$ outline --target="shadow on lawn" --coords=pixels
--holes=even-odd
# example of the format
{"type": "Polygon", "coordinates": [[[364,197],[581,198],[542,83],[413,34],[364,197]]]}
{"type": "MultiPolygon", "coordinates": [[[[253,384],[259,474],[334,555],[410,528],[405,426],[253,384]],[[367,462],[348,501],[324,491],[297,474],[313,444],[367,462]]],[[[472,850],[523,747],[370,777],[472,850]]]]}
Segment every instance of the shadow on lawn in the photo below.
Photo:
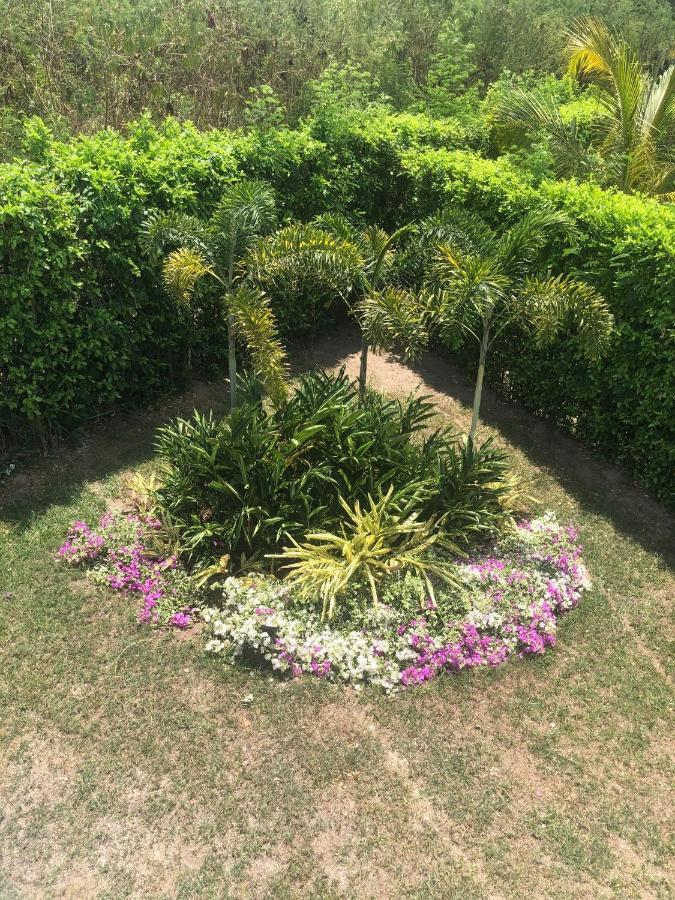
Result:
{"type": "MultiPolygon", "coordinates": [[[[532,464],[551,473],[570,495],[587,510],[609,518],[616,528],[639,543],[645,550],[661,555],[667,563],[675,568],[675,522],[665,509],[632,482],[626,473],[608,463],[553,426],[538,419],[520,407],[504,402],[488,389],[484,393],[481,414],[483,421],[520,449],[532,464]]],[[[151,457],[156,429],[176,415],[188,415],[195,409],[223,414],[228,406],[225,382],[197,382],[183,394],[166,399],[162,406],[139,412],[118,415],[103,424],[88,428],[82,441],[76,447],[63,450],[29,470],[18,473],[0,494],[0,520],[21,527],[50,505],[69,503],[85,485],[131,469],[151,457]]],[[[474,384],[455,364],[429,353],[412,370],[380,360],[381,382],[386,391],[407,393],[418,387],[470,408],[474,384]]],[[[357,375],[360,335],[352,329],[336,328],[318,340],[291,349],[293,375],[318,367],[333,368],[347,362],[350,374],[357,375]]]]}
{"type": "MultiPolygon", "coordinates": [[[[675,521],[665,508],[632,481],[627,472],[606,461],[555,426],[539,419],[521,407],[501,400],[491,389],[484,391],[481,407],[481,419],[522,452],[532,464],[551,473],[569,495],[585,509],[610,519],[616,528],[636,541],[646,550],[660,555],[670,567],[675,567],[675,521]]],[[[428,354],[414,369],[426,388],[446,394],[470,409],[473,400],[473,383],[455,364],[428,354]]]]}

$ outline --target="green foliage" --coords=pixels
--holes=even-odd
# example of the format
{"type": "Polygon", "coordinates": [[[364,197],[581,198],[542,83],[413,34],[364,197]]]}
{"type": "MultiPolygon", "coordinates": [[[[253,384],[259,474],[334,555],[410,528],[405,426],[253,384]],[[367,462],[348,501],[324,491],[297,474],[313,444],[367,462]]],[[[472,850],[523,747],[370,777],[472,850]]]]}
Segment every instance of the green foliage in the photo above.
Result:
{"type": "Polygon", "coordinates": [[[567,38],[566,54],[570,74],[582,81],[595,85],[599,109],[591,132],[592,150],[586,146],[575,117],[563,118],[562,113],[546,96],[519,89],[504,93],[494,108],[496,118],[510,129],[515,137],[522,139],[537,131],[543,132],[548,138],[556,172],[560,175],[584,175],[598,170],[596,150],[603,162],[602,180],[628,192],[640,191],[667,199],[675,196],[675,63],[670,65],[654,79],[646,72],[636,53],[625,40],[597,19],[584,19],[574,24],[567,38]]]}
{"type": "Polygon", "coordinates": [[[425,90],[425,105],[432,116],[456,115],[458,108],[458,96],[466,87],[475,70],[472,58],[475,48],[464,36],[459,22],[455,19],[448,19],[438,32],[436,52],[431,55],[425,90]]]}
{"type": "Polygon", "coordinates": [[[206,276],[214,279],[225,293],[224,302],[228,318],[228,348],[231,409],[236,405],[237,368],[236,355],[236,336],[243,340],[251,353],[258,382],[278,401],[285,396],[285,354],[277,337],[276,323],[267,297],[263,291],[245,287],[235,290],[235,284],[246,264],[245,257],[252,244],[263,234],[270,231],[276,222],[276,208],[274,195],[267,183],[250,179],[238,182],[228,187],[220,199],[210,220],[206,221],[174,212],[153,214],[144,222],[143,237],[148,256],[155,260],[171,243],[181,245],[166,256],[162,270],[165,288],[182,304],[189,307],[197,284],[206,276]]]}
{"type": "Polygon", "coordinates": [[[374,291],[367,294],[357,304],[357,313],[365,342],[376,351],[397,353],[406,360],[416,360],[426,348],[429,340],[426,307],[416,295],[402,288],[390,286],[381,291],[374,291]]]}
{"type": "MultiPolygon", "coordinates": [[[[442,212],[430,230],[456,227],[469,210],[498,230],[545,204],[565,213],[576,228],[573,238],[555,237],[543,260],[553,273],[583,278],[607,298],[617,326],[611,351],[599,367],[588,362],[575,341],[556,339],[546,351],[522,342],[522,332],[507,327],[492,350],[488,376],[506,393],[626,466],[642,483],[673,503],[673,408],[672,297],[675,292],[675,217],[665,205],[567,182],[536,183],[507,161],[485,159],[458,146],[481,146],[475,132],[454,122],[437,122],[422,116],[375,114],[318,140],[310,127],[272,130],[266,135],[205,131],[170,120],[157,128],[146,117],[132,126],[125,137],[108,131],[73,141],[40,143],[40,162],[0,165],[0,427],[4,440],[43,439],[117,406],[142,403],[181,380],[190,351],[193,370],[222,371],[227,343],[222,293],[199,284],[188,309],[167,296],[161,281],[161,268],[143,253],[141,226],[152,210],[209,218],[228,184],[242,177],[268,180],[275,189],[281,217],[309,219],[329,209],[347,214],[358,223],[376,222],[391,231],[404,222],[442,212]]],[[[409,235],[397,249],[391,282],[418,291],[434,241],[409,235]]],[[[291,300],[279,300],[269,291],[284,336],[296,327],[291,300]]],[[[313,317],[305,312],[297,321],[309,329],[313,317]]]]}
{"type": "Polygon", "coordinates": [[[271,308],[270,301],[264,291],[247,285],[241,285],[230,297],[228,306],[233,319],[235,333],[247,349],[250,357],[253,376],[276,405],[282,403],[286,397],[288,392],[286,353],[278,338],[278,332],[276,320],[271,308]]]}
{"type": "Polygon", "coordinates": [[[401,403],[368,391],[364,398],[343,372],[336,375],[319,372],[302,377],[296,390],[285,403],[269,411],[257,402],[244,402],[223,422],[197,415],[190,421],[180,420],[159,431],[158,444],[163,484],[157,492],[158,503],[181,533],[183,544],[194,560],[207,562],[228,552],[236,569],[264,562],[265,554],[278,553],[291,538],[299,542],[308,531],[337,529],[344,516],[343,503],[367,505],[370,499],[407,486],[407,515],[416,514],[420,522],[437,519],[446,538],[460,547],[491,534],[508,523],[512,510],[505,501],[514,485],[505,486],[504,456],[488,447],[472,450],[473,457],[444,430],[422,437],[433,411],[432,404],[419,397],[401,403]]]}
{"type": "Polygon", "coordinates": [[[278,96],[270,85],[264,84],[256,88],[252,86],[249,90],[249,99],[246,104],[245,121],[248,126],[264,132],[282,125],[285,117],[285,110],[278,96]]]}
{"type": "MultiPolygon", "coordinates": [[[[565,30],[572,20],[589,12],[589,4],[579,0],[475,0],[468,2],[392,0],[306,0],[283,4],[275,0],[51,0],[0,0],[3,28],[0,85],[2,105],[17,115],[42,115],[52,128],[91,132],[98,128],[119,128],[148,110],[157,122],[169,115],[194,121],[201,127],[235,127],[247,122],[264,130],[282,114],[294,125],[317,104],[317,89],[320,102],[348,116],[350,101],[363,107],[385,94],[399,110],[422,101],[436,115],[458,114],[457,90],[468,81],[472,85],[490,84],[502,70],[558,72],[565,30]]],[[[592,13],[623,33],[657,73],[673,48],[674,16],[670,0],[593,0],[592,13]]]]}
{"type": "MultiPolygon", "coordinates": [[[[634,472],[641,482],[671,506],[675,501],[675,434],[675,361],[672,338],[675,320],[671,299],[675,290],[675,217],[668,208],[651,201],[605,191],[598,187],[567,182],[543,183],[538,189],[504,160],[493,161],[458,151],[430,150],[405,156],[403,162],[422,213],[432,212],[442,197],[473,210],[498,229],[547,204],[565,214],[574,227],[573,237],[554,239],[543,260],[558,274],[567,274],[587,281],[606,298],[616,324],[611,351],[600,366],[588,361],[575,341],[557,340],[545,349],[524,345],[520,328],[506,328],[492,349],[488,376],[508,398],[526,405],[634,472]]],[[[475,366],[475,353],[465,349],[466,358],[475,366]]]]}
{"type": "Polygon", "coordinates": [[[316,332],[328,319],[334,306],[346,300],[357,281],[362,264],[358,248],[348,241],[313,224],[291,224],[259,243],[253,250],[248,260],[251,276],[270,296],[282,330],[287,334],[296,336],[316,332]]]}
{"type": "Polygon", "coordinates": [[[322,619],[333,619],[337,600],[354,581],[361,580],[367,582],[374,606],[379,605],[378,585],[382,579],[396,571],[417,573],[424,579],[430,597],[434,599],[434,590],[430,578],[431,574],[452,584],[451,566],[430,555],[431,548],[440,543],[442,532],[436,528],[433,520],[419,522],[419,499],[415,495],[415,486],[408,485],[404,492],[395,494],[393,486],[378,501],[369,496],[364,510],[358,500],[351,506],[340,496],[340,502],[346,517],[340,528],[340,533],[310,532],[302,544],[295,542],[275,557],[283,562],[290,587],[299,599],[315,603],[318,596],[322,603],[322,619]]]}

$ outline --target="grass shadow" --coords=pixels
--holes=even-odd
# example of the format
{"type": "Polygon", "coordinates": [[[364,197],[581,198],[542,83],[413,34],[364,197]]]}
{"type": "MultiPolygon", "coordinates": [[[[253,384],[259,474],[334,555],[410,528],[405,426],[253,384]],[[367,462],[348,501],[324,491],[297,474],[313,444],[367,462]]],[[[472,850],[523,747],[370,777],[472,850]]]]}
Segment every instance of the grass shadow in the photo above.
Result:
{"type": "MultiPolygon", "coordinates": [[[[485,388],[481,405],[481,421],[496,430],[510,443],[518,448],[534,466],[552,474],[566,492],[584,509],[608,518],[618,530],[638,543],[647,551],[660,555],[671,568],[675,568],[675,518],[647,492],[632,481],[628,472],[609,462],[555,426],[537,417],[518,405],[500,399],[494,390],[485,388]]],[[[428,353],[413,370],[421,380],[424,388],[445,394],[468,408],[472,406],[474,385],[471,379],[452,361],[428,353]]]]}

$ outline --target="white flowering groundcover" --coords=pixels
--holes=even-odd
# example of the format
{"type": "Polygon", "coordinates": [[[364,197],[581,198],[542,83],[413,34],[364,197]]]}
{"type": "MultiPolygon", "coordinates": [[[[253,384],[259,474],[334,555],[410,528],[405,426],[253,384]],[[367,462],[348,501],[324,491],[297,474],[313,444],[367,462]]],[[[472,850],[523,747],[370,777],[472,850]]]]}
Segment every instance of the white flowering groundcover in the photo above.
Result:
{"type": "Polygon", "coordinates": [[[159,525],[155,521],[129,516],[122,523],[106,515],[95,530],[81,522],[74,523],[58,556],[71,564],[90,566],[95,578],[115,589],[141,596],[140,623],[186,628],[198,615],[207,623],[210,635],[205,649],[229,662],[248,661],[294,677],[307,676],[354,685],[375,684],[389,692],[432,679],[442,673],[484,666],[497,667],[513,656],[539,655],[555,645],[558,617],[577,606],[590,583],[575,527],[559,525],[551,512],[539,518],[519,523],[515,529],[471,558],[456,563],[457,588],[449,595],[416,596],[414,607],[405,600],[406,578],[399,579],[399,591],[383,591],[381,603],[333,622],[323,622],[314,608],[296,602],[284,581],[268,576],[227,577],[217,606],[204,606],[203,594],[189,587],[191,581],[175,558],[158,559],[147,552],[143,537],[159,525]]]}

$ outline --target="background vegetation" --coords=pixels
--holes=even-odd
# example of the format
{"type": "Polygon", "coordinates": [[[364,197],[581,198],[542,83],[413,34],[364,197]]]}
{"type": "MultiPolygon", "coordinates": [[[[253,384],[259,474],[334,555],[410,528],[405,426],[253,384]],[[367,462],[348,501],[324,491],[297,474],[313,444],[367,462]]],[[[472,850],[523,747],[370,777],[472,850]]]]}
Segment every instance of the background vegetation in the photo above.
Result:
{"type": "Polygon", "coordinates": [[[505,69],[515,72],[559,73],[565,28],[576,16],[593,15],[621,32],[655,72],[662,67],[672,49],[675,30],[673,5],[667,0],[523,0],[367,0],[165,0],[0,0],[3,31],[0,40],[0,99],[4,105],[5,126],[11,129],[14,113],[39,114],[53,126],[83,130],[122,125],[148,109],[159,119],[172,114],[204,126],[234,126],[270,111],[275,101],[259,86],[268,85],[279,100],[279,117],[293,123],[310,109],[322,89],[313,83],[331,63],[356,64],[365,72],[364,84],[370,97],[387,94],[399,110],[414,103],[440,113],[454,95],[469,86],[480,92],[505,69]]]}
{"type": "MultiPolygon", "coordinates": [[[[189,347],[194,367],[209,370],[226,364],[227,332],[221,293],[202,291],[188,316],[164,292],[159,267],[150,263],[141,246],[141,228],[149,209],[177,210],[209,216],[228,182],[243,176],[267,179],[276,191],[280,217],[306,220],[331,209],[391,229],[451,202],[478,213],[498,229],[546,203],[568,215],[576,236],[554,240],[545,262],[555,274],[581,275],[608,298],[617,328],[608,356],[601,364],[589,362],[576,343],[563,340],[545,351],[522,341],[522,332],[507,329],[492,351],[487,374],[503,391],[625,465],[667,502],[673,503],[675,396],[673,346],[675,275],[675,213],[655,201],[567,181],[538,180],[505,158],[491,160],[466,147],[478,146],[474,130],[453,120],[434,121],[422,114],[349,111],[336,118],[313,118],[296,130],[205,131],[171,120],[157,128],[145,117],[122,134],[110,131],[63,142],[55,140],[41,123],[29,122],[24,140],[26,158],[0,167],[0,271],[4,315],[0,318],[0,425],[5,441],[36,435],[45,440],[56,429],[70,428],[119,404],[141,404],[182,377],[189,347]]],[[[308,333],[316,316],[294,306],[296,293],[270,285],[272,305],[286,339],[308,333]]],[[[415,280],[414,271],[399,277],[415,280]]]]}

